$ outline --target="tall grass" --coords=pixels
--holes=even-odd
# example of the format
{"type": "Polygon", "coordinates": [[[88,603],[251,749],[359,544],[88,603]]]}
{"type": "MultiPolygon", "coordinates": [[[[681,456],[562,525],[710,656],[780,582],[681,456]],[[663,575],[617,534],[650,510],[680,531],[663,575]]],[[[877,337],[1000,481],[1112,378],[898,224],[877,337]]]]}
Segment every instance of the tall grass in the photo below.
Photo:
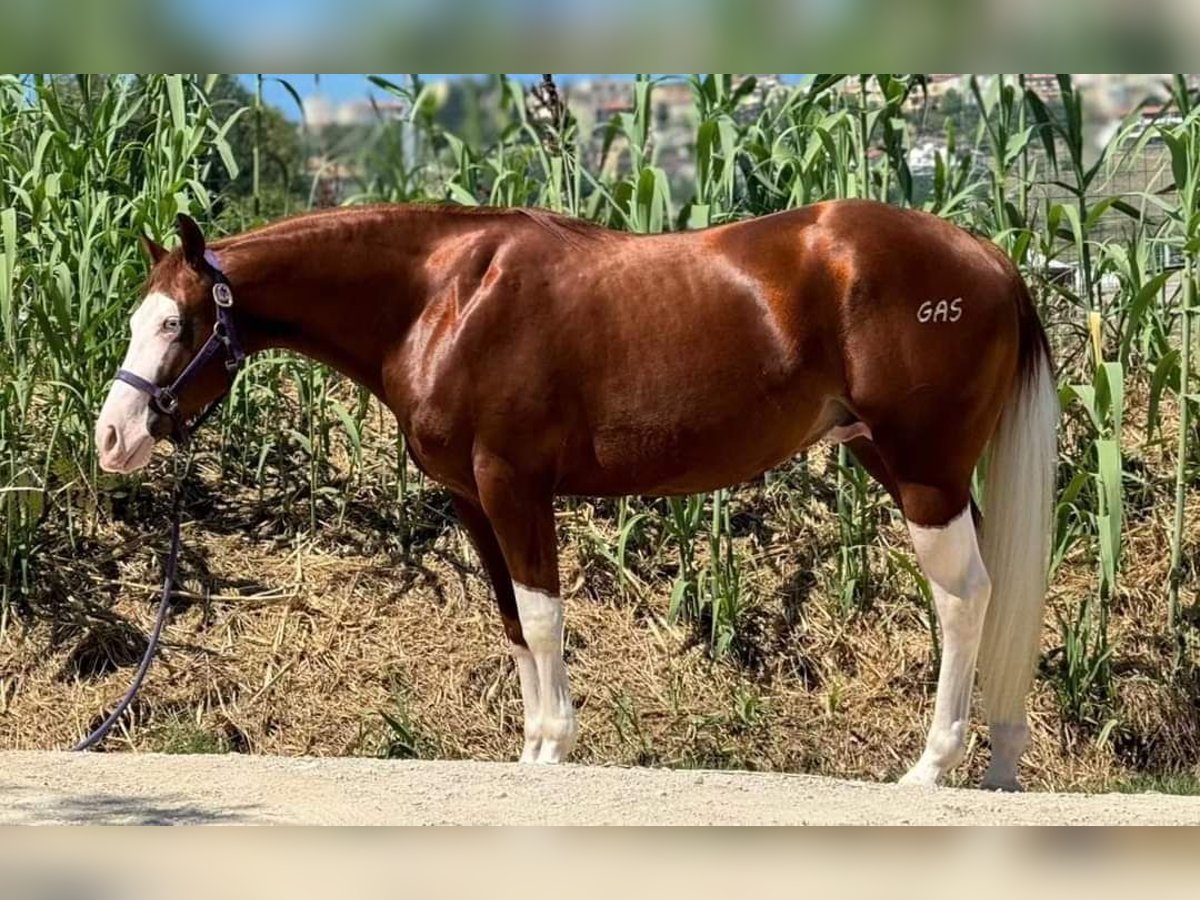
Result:
{"type": "MultiPolygon", "coordinates": [[[[439,116],[439,89],[414,76],[406,82],[370,79],[405,106],[401,117],[384,116],[357,149],[339,155],[307,129],[307,148],[326,155],[286,204],[296,209],[319,201],[337,163],[354,172],[345,202],[431,200],[476,204],[539,205],[632,231],[655,232],[719,224],[834,197],[868,197],[929,210],[991,237],[1019,263],[1033,286],[1056,349],[1066,414],[1052,565],[1081,557],[1094,562],[1094,582],[1068,602],[1058,624],[1062,663],[1051,671],[1065,714],[1079,720],[1103,717],[1112,677],[1109,619],[1120,590],[1128,520],[1156,513],[1152,476],[1130,464],[1130,447],[1156,447],[1170,460],[1173,504],[1164,531],[1171,557],[1161,605],[1180,671],[1191,665],[1192,647],[1185,606],[1196,580],[1187,558],[1187,499],[1195,477],[1195,273],[1192,260],[1200,241],[1200,111],[1194,89],[1181,77],[1164,89],[1165,105],[1155,120],[1136,113],[1099,148],[1090,146],[1084,98],[1068,75],[1044,95],[1019,76],[975,76],[965,84],[958,114],[944,118],[931,170],[913,170],[910,153],[938,111],[924,76],[819,75],[796,87],[718,75],[693,75],[684,82],[690,97],[692,175],[674,181],[661,160],[665,132],[655,123],[664,82],[638,75],[627,108],[597,123],[544,89],[535,99],[513,78],[465,87],[471,112],[458,135],[439,116]],[[1133,396],[1147,415],[1144,435],[1129,424],[1133,396]]],[[[262,219],[262,76],[246,109],[213,110],[210,78],[171,76],[0,77],[0,628],[20,605],[46,542],[78,542],[104,521],[107,495],[119,481],[99,474],[91,444],[91,425],[125,341],[126,319],[146,269],[135,238],[143,230],[164,241],[176,211],[190,211],[218,231],[244,228],[262,219]],[[250,197],[214,196],[207,185],[247,164],[252,170],[250,197]],[[252,116],[254,140],[249,159],[237,159],[227,137],[241,115],[252,116]]],[[[314,363],[270,353],[253,361],[235,389],[210,450],[226,485],[276,497],[296,529],[313,531],[330,516],[340,523],[356,499],[382,509],[401,548],[414,541],[438,496],[407,463],[403,435],[381,464],[368,439],[379,413],[364,393],[314,363]]],[[[616,507],[615,537],[590,532],[591,557],[615,576],[621,593],[643,590],[655,571],[671,574],[670,618],[692,624],[715,656],[733,650],[755,600],[736,524],[757,495],[738,489],[670,501],[622,500],[616,507]]],[[[833,592],[839,617],[869,614],[873,580],[903,569],[877,536],[895,510],[849,454],[831,450],[832,495],[813,483],[806,459],[771,482],[771,496],[826,504],[840,535],[833,592]]]]}
{"type": "Polygon", "coordinates": [[[124,342],[126,318],[144,271],[135,236],[142,231],[162,237],[177,210],[205,216],[213,201],[204,184],[213,166],[235,166],[224,136],[231,122],[218,123],[211,114],[203,83],[178,75],[144,77],[0,78],[0,228],[3,232],[3,271],[0,275],[0,320],[5,344],[0,362],[0,477],[3,493],[0,551],[0,606],[7,617],[15,593],[28,588],[29,564],[45,522],[65,518],[71,540],[94,525],[97,491],[104,487],[90,446],[93,420],[124,342]]]}

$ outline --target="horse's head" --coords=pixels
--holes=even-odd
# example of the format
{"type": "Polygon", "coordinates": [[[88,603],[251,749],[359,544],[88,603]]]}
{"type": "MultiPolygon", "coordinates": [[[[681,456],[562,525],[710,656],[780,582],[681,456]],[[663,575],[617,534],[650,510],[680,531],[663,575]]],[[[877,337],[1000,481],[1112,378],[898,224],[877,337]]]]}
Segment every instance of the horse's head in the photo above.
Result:
{"type": "Polygon", "coordinates": [[[218,317],[213,289],[220,276],[206,252],[205,238],[197,224],[182,213],[176,221],[182,247],[169,252],[146,237],[142,242],[153,264],[144,297],[130,319],[131,339],[118,380],[113,383],[97,421],[95,437],[101,467],[106,471],[128,473],[147,465],[157,441],[175,433],[183,423],[223,395],[232,380],[222,353],[209,354],[178,390],[178,396],[150,392],[170,386],[208,344],[218,317]]]}

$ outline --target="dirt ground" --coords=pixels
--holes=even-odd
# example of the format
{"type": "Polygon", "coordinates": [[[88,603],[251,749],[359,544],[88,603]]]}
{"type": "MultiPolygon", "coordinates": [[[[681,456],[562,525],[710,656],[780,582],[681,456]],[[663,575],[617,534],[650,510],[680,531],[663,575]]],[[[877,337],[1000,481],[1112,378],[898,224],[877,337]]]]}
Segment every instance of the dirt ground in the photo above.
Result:
{"type": "Polygon", "coordinates": [[[1200,824],[1200,798],[1161,795],[1003,794],[948,788],[928,790],[796,775],[578,766],[538,767],[504,763],[253,757],[241,755],[84,754],[9,752],[0,754],[0,824],[102,823],[121,824],[630,824],[1034,824],[1049,825],[1200,824]]]}

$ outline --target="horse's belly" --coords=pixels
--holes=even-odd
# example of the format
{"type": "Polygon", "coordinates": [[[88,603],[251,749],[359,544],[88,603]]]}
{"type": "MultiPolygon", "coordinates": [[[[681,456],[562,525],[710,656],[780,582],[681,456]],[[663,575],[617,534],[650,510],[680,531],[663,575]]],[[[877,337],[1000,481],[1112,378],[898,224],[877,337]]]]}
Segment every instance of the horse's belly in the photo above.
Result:
{"type": "Polygon", "coordinates": [[[600,495],[679,495],[709,491],[749,481],[788,459],[819,438],[831,426],[835,414],[833,404],[811,401],[750,405],[701,424],[695,420],[670,422],[648,420],[640,426],[596,429],[588,449],[563,474],[559,487],[562,493],[600,495]]]}

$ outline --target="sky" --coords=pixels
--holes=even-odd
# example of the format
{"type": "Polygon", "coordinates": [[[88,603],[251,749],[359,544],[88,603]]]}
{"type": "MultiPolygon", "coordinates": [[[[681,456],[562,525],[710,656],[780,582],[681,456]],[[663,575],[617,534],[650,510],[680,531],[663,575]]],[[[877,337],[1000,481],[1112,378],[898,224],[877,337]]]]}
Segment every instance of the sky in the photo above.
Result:
{"type": "MultiPolygon", "coordinates": [[[[318,94],[335,106],[351,100],[365,99],[371,96],[386,96],[385,92],[370,83],[364,74],[266,74],[264,84],[264,101],[278,108],[289,119],[299,119],[295,101],[280,81],[285,79],[304,100],[318,94]]],[[[618,73],[596,74],[570,73],[553,75],[558,84],[565,86],[577,80],[600,78],[633,79],[633,74],[618,73]]],[[[422,74],[422,78],[432,81],[451,78],[486,77],[482,75],[458,74],[422,74]]],[[[509,77],[530,83],[540,81],[542,74],[510,73],[509,77]]],[[[241,74],[237,76],[250,91],[255,89],[255,74],[241,74]]],[[[385,78],[400,84],[407,84],[408,74],[380,74],[385,78]]],[[[795,75],[782,75],[783,81],[788,82],[803,76],[795,75]]]]}
{"type": "MultiPolygon", "coordinates": [[[[363,74],[324,74],[317,76],[310,74],[269,74],[264,85],[264,101],[278,107],[290,118],[296,118],[295,103],[278,79],[286,79],[303,99],[318,93],[331,102],[337,104],[350,100],[363,99],[372,95],[382,95],[382,91],[370,83],[363,74]]],[[[573,80],[599,76],[580,74],[555,75],[559,83],[568,84],[573,80]]],[[[251,90],[255,89],[255,74],[240,74],[239,79],[251,90]]],[[[422,74],[425,79],[434,80],[469,76],[446,74],[422,74]]],[[[382,74],[385,78],[404,85],[408,76],[404,74],[382,74]]],[[[540,80],[541,74],[515,74],[510,76],[525,81],[540,80]]],[[[631,73],[604,76],[615,78],[634,78],[631,73]]]]}

